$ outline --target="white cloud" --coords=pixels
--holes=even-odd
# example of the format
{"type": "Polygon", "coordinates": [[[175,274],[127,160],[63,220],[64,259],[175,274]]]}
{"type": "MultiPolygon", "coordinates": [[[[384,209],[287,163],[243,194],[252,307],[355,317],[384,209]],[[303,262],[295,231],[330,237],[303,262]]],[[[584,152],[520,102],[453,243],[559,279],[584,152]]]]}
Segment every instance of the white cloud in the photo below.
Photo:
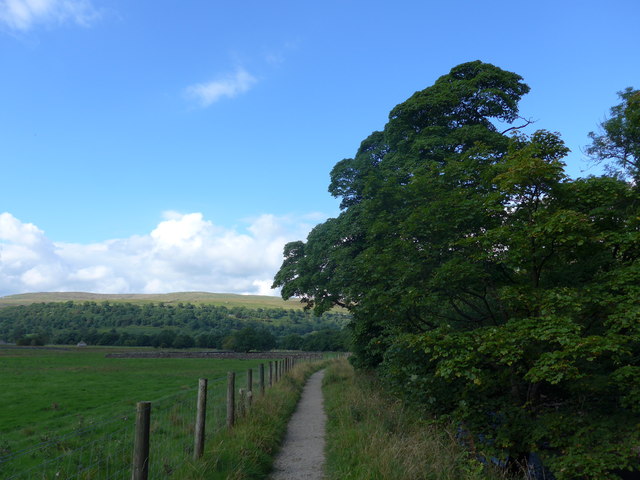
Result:
{"type": "Polygon", "coordinates": [[[258,80],[242,68],[238,68],[233,74],[227,75],[211,82],[192,85],[186,88],[186,95],[195,100],[203,107],[207,107],[216,102],[224,97],[233,98],[249,90],[258,80]]]}
{"type": "Polygon", "coordinates": [[[265,214],[247,221],[245,231],[217,226],[198,213],[181,214],[176,212],[166,212],[163,220],[148,234],[90,244],[55,243],[48,239],[43,231],[33,224],[22,222],[9,213],[0,213],[0,296],[23,292],[46,291],[86,291],[102,293],[162,293],[180,291],[204,291],[224,293],[277,294],[270,287],[274,275],[281,264],[283,247],[286,242],[305,238],[314,224],[325,219],[315,214],[304,217],[285,217],[265,214]]]}
{"type": "Polygon", "coordinates": [[[287,56],[290,52],[298,50],[300,41],[296,39],[284,43],[278,48],[266,50],[264,54],[264,59],[266,63],[273,67],[277,67],[281,65],[285,62],[287,56]]]}
{"type": "Polygon", "coordinates": [[[83,26],[88,26],[100,16],[99,12],[93,7],[89,0],[0,0],[0,23],[11,30],[24,32],[29,30],[37,24],[66,23],[73,23],[83,26]]]}

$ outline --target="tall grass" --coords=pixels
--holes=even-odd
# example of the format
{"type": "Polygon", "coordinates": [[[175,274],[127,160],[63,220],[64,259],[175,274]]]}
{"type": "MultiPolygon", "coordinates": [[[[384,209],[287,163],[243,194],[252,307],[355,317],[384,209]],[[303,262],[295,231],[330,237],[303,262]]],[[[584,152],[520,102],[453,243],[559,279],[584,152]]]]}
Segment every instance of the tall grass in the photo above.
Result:
{"type": "Polygon", "coordinates": [[[199,479],[215,480],[219,479],[244,480],[265,478],[272,469],[273,462],[286,433],[288,421],[293,413],[300,398],[302,390],[309,376],[323,366],[325,362],[311,362],[297,365],[272,387],[267,389],[262,398],[256,390],[252,406],[244,418],[239,418],[233,429],[222,431],[207,440],[207,446],[202,460],[187,463],[179,478],[192,480],[199,479]]]}
{"type": "Polygon", "coordinates": [[[457,442],[454,435],[443,426],[426,420],[417,411],[408,409],[382,392],[373,378],[354,373],[353,369],[346,359],[340,359],[330,364],[324,377],[323,388],[328,419],[326,473],[329,480],[361,479],[428,480],[494,480],[507,478],[501,473],[490,471],[481,463],[469,455],[457,442]]]}

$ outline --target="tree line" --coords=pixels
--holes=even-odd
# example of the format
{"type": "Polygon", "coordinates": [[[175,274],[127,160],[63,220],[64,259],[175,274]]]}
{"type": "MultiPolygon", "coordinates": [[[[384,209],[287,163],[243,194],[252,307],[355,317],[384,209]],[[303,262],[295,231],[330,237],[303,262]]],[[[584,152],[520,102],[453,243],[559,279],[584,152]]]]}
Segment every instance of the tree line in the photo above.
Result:
{"type": "Polygon", "coordinates": [[[607,175],[573,179],[566,174],[564,160],[569,153],[558,132],[532,129],[530,120],[520,117],[518,103],[530,89],[519,75],[479,61],[461,64],[390,111],[388,123],[363,141],[355,156],[338,162],[331,172],[330,193],[341,200],[341,214],[315,227],[305,240],[285,245],[284,261],[273,282],[285,299],[297,296],[319,315],[338,304],[352,312],[353,361],[362,368],[375,368],[390,389],[433,414],[456,421],[470,445],[510,465],[525,464],[536,455],[558,479],[620,479],[624,470],[640,470],[640,304],[640,91],[629,88],[619,93],[619,102],[591,136],[586,151],[594,161],[607,163],[607,175]]]}
{"type": "Polygon", "coordinates": [[[20,345],[43,345],[47,343],[66,345],[74,345],[81,342],[92,345],[135,346],[150,346],[160,348],[205,348],[228,349],[237,351],[266,350],[278,347],[290,349],[314,351],[343,350],[348,349],[348,337],[343,330],[351,315],[339,312],[328,312],[318,317],[302,310],[271,308],[228,307],[203,304],[179,303],[175,305],[96,302],[69,302],[36,303],[24,306],[9,306],[0,309],[0,339],[20,345]]]}

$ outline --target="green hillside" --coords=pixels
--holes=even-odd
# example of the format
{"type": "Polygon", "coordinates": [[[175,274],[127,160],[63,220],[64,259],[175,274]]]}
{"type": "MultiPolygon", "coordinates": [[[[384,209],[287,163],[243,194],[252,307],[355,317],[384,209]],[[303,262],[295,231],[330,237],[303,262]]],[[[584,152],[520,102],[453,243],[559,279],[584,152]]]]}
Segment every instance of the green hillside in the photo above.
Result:
{"type": "Polygon", "coordinates": [[[113,302],[122,302],[139,304],[148,303],[157,303],[174,304],[181,303],[204,304],[232,307],[237,306],[243,306],[249,308],[269,308],[302,309],[303,305],[298,300],[289,300],[285,301],[278,297],[268,296],[211,293],[205,292],[179,292],[163,294],[102,294],[82,292],[42,292],[11,295],[0,298],[0,307],[11,305],[29,305],[35,303],[64,302],[69,301],[81,302],[85,301],[102,302],[106,301],[113,302]]]}
{"type": "Polygon", "coordinates": [[[81,293],[47,293],[16,295],[3,298],[0,310],[0,341],[22,345],[66,344],[73,345],[82,342],[92,345],[137,346],[150,346],[166,348],[221,348],[241,351],[270,349],[275,347],[298,350],[340,350],[346,348],[347,333],[342,329],[351,319],[345,311],[334,310],[315,317],[312,312],[303,310],[299,302],[285,302],[275,297],[214,294],[193,292],[158,295],[104,295],[81,293]]]}

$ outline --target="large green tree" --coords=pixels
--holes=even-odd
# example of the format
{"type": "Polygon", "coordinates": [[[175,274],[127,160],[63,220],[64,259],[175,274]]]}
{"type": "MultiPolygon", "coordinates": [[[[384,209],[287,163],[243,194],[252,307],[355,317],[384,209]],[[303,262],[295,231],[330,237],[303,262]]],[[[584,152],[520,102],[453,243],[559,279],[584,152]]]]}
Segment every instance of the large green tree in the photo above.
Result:
{"type": "MultiPolygon", "coordinates": [[[[490,167],[508,148],[508,139],[497,127],[518,119],[518,101],[529,89],[516,74],[476,60],[456,67],[432,86],[415,94],[390,112],[389,121],[382,132],[375,132],[363,141],[355,157],[339,162],[331,172],[330,193],[342,199],[342,214],[314,228],[305,243],[297,241],[286,246],[284,264],[276,276],[274,285],[282,288],[283,297],[299,296],[319,313],[337,304],[348,308],[361,319],[353,324],[362,363],[374,364],[380,361],[386,335],[378,335],[384,330],[400,328],[426,329],[443,320],[442,315],[434,315],[433,308],[442,314],[439,295],[424,295],[425,283],[433,280],[429,272],[441,265],[440,253],[447,255],[447,242],[481,227],[483,218],[497,217],[473,198],[493,188],[486,181],[482,166],[490,167]]],[[[459,292],[468,303],[477,292],[459,292]]]]}
{"type": "Polygon", "coordinates": [[[330,192],[341,199],[342,214],[316,227],[304,242],[292,242],[285,247],[285,260],[273,283],[286,298],[298,296],[318,313],[339,304],[353,312],[354,357],[361,366],[378,366],[391,387],[416,402],[429,404],[431,410],[458,419],[473,435],[482,434],[483,442],[471,442],[515,462],[525,460],[530,451],[538,451],[559,479],[614,479],[618,468],[638,469],[640,402],[640,309],[637,304],[640,281],[640,202],[637,189],[614,176],[573,181],[565,176],[563,158],[569,153],[558,134],[540,130],[528,136],[519,133],[518,101],[529,90],[518,75],[478,61],[458,66],[392,110],[385,128],[364,140],[354,158],[340,161],[331,172],[330,192]]]}

